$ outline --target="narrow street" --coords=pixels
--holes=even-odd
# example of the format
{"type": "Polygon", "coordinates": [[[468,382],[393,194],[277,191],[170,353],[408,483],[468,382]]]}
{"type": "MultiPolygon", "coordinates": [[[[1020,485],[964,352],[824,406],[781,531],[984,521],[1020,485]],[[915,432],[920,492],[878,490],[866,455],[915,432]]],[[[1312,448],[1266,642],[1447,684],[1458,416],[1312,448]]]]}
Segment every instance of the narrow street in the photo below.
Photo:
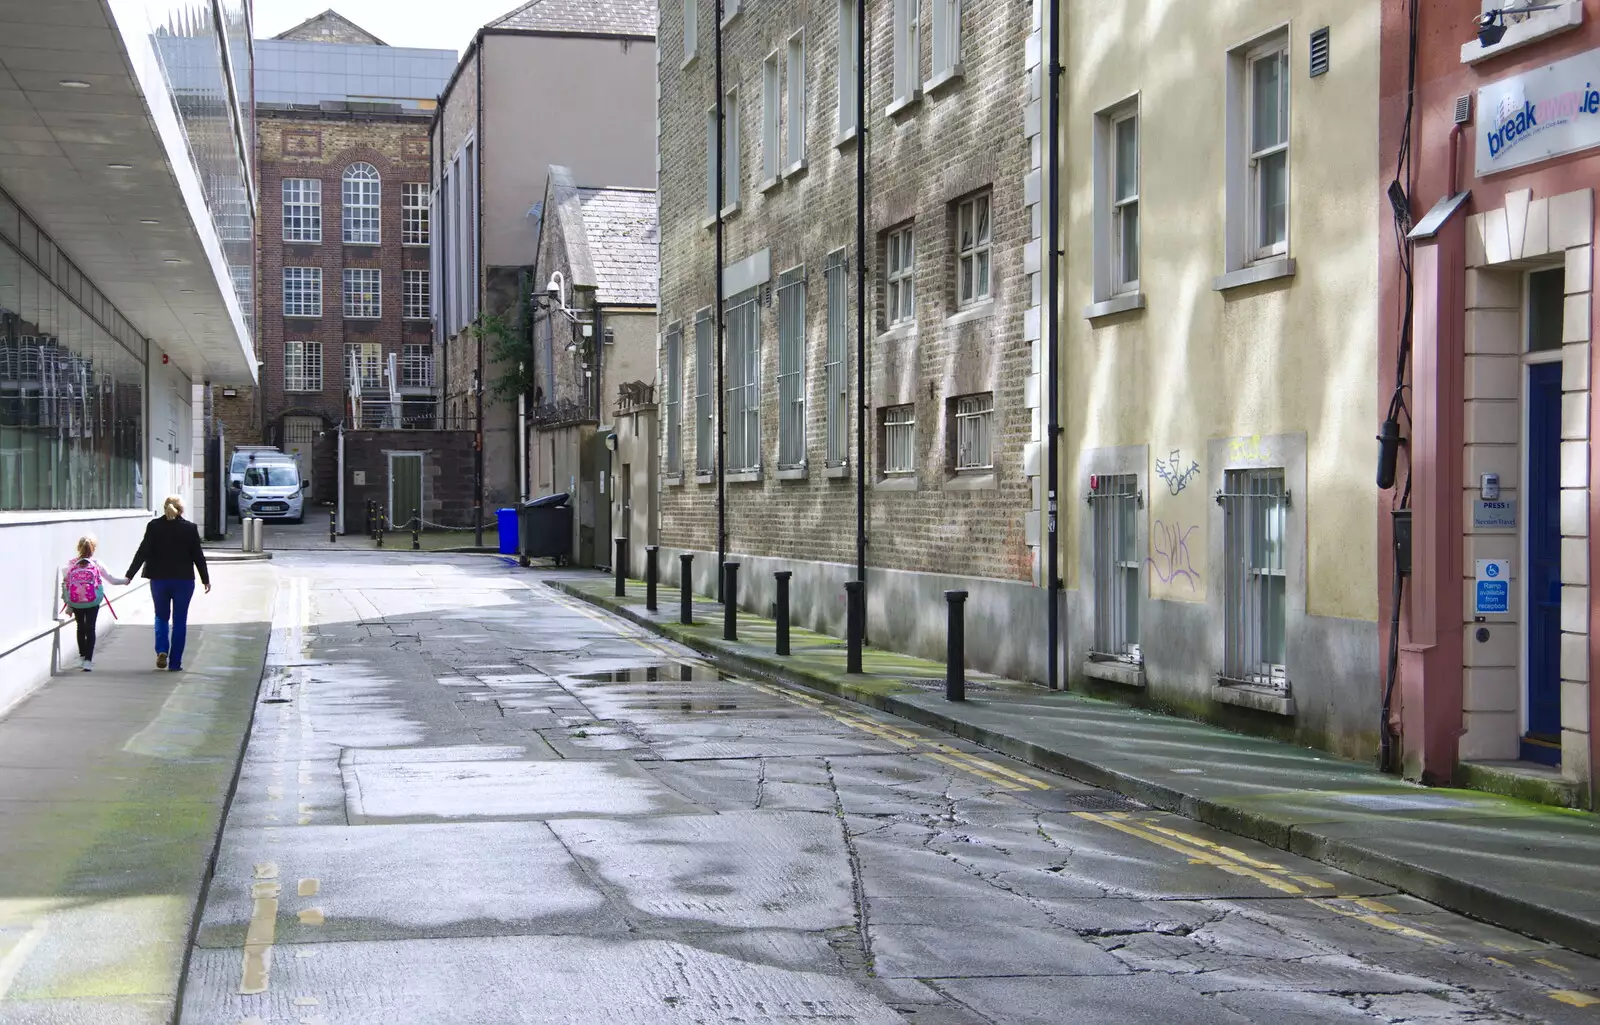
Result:
{"type": "Polygon", "coordinates": [[[187,975],[184,1025],[681,1022],[1040,1023],[1113,1022],[1598,1021],[1596,961],[1434,908],[1384,887],[1043,772],[894,718],[720,673],[712,666],[544,586],[544,577],[490,557],[337,551],[277,554],[279,585],[263,692],[187,975]]]}

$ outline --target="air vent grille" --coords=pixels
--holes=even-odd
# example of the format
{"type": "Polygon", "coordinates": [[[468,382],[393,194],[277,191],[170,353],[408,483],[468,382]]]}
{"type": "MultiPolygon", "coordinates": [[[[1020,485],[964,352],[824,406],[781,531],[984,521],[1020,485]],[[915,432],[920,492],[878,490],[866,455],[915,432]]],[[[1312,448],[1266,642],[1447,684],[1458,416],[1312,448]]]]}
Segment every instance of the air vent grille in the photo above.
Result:
{"type": "Polygon", "coordinates": [[[1461,125],[1469,123],[1472,119],[1472,94],[1465,94],[1456,98],[1454,108],[1454,124],[1461,125]]]}
{"type": "Polygon", "coordinates": [[[1313,31],[1310,36],[1309,71],[1309,77],[1317,77],[1327,73],[1329,69],[1330,59],[1330,31],[1328,27],[1323,27],[1313,31]]]}

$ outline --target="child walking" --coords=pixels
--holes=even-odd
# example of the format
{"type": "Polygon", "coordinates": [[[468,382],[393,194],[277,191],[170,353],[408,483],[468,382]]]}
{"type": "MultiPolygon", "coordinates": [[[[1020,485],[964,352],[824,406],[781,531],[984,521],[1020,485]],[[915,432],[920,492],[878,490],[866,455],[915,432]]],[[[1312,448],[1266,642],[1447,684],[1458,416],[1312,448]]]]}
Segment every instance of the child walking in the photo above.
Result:
{"type": "Polygon", "coordinates": [[[90,534],[77,540],[77,556],[68,563],[63,576],[62,593],[63,601],[72,611],[76,624],[77,641],[84,673],[93,671],[93,658],[96,639],[96,625],[100,605],[105,599],[104,586],[107,582],[122,586],[129,584],[129,579],[112,575],[93,558],[97,548],[97,539],[90,534]]]}

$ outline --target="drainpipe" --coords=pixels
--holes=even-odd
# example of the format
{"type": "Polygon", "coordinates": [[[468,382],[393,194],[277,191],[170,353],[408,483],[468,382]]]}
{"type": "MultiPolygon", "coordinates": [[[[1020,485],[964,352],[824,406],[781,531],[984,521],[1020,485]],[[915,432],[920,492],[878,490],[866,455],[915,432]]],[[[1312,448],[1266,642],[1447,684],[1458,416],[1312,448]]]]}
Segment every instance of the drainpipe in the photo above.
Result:
{"type": "MultiPolygon", "coordinates": [[[[857,293],[857,355],[856,378],[857,391],[856,556],[856,580],[863,582],[861,605],[864,620],[867,598],[865,585],[866,575],[866,479],[869,467],[866,445],[866,422],[868,411],[865,384],[866,362],[866,269],[867,265],[866,234],[867,129],[866,120],[866,90],[867,0],[857,0],[856,102],[857,159],[856,163],[857,293]]],[[[863,621],[861,637],[865,638],[865,625],[863,621]]]]}
{"type": "MultiPolygon", "coordinates": [[[[476,69],[477,84],[476,123],[474,154],[477,166],[473,170],[473,191],[472,202],[474,291],[473,295],[474,321],[481,313],[481,297],[483,293],[482,256],[482,204],[479,198],[483,193],[484,113],[485,100],[483,90],[486,39],[479,48],[476,69]]],[[[483,547],[483,508],[485,493],[483,401],[483,339],[479,333],[475,340],[476,370],[473,377],[475,430],[474,463],[475,487],[475,547],[483,547]]]]}
{"type": "Polygon", "coordinates": [[[1050,0],[1048,23],[1048,110],[1046,147],[1047,159],[1047,289],[1046,368],[1047,379],[1046,477],[1047,523],[1046,539],[1047,635],[1049,662],[1046,681],[1051,690],[1060,688],[1061,645],[1058,528],[1059,448],[1061,429],[1059,418],[1059,286],[1062,252],[1059,242],[1060,234],[1059,142],[1061,65],[1060,60],[1060,0],[1050,0]]]}
{"type": "Polygon", "coordinates": [[[723,73],[723,0],[717,0],[714,13],[714,79],[716,123],[716,158],[714,191],[715,243],[715,302],[714,313],[716,412],[717,533],[718,559],[714,572],[716,600],[723,601],[722,566],[727,556],[725,419],[724,354],[724,227],[722,213],[725,200],[725,103],[723,73]]]}

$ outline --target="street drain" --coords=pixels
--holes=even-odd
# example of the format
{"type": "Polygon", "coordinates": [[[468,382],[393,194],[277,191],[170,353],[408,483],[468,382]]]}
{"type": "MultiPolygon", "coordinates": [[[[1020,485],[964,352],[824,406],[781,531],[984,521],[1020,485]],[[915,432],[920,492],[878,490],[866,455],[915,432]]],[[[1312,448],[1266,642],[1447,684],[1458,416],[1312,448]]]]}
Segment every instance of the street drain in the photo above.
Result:
{"type": "Polygon", "coordinates": [[[1085,792],[1058,792],[1054,795],[1057,802],[1065,809],[1079,811],[1131,811],[1146,810],[1144,805],[1120,794],[1104,791],[1087,791],[1085,792]]]}

